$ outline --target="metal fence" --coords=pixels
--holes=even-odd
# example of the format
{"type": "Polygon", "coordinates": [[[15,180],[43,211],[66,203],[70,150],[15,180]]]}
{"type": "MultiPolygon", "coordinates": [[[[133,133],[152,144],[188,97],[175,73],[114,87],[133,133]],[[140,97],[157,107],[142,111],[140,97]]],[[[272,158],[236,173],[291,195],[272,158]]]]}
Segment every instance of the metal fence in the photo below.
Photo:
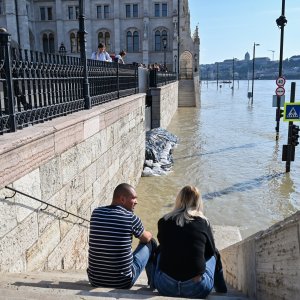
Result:
{"type": "Polygon", "coordinates": [[[48,54],[12,48],[10,44],[10,35],[6,33],[0,33],[0,134],[11,132],[61,116],[65,115],[128,95],[138,93],[138,70],[136,66],[102,62],[94,60],[86,60],[87,72],[84,72],[84,64],[80,58],[52,54],[48,54]]]}
{"type": "Polygon", "coordinates": [[[177,80],[177,74],[172,72],[167,72],[154,70],[150,70],[149,75],[150,81],[149,79],[150,85],[150,87],[159,87],[168,84],[177,80]]]}

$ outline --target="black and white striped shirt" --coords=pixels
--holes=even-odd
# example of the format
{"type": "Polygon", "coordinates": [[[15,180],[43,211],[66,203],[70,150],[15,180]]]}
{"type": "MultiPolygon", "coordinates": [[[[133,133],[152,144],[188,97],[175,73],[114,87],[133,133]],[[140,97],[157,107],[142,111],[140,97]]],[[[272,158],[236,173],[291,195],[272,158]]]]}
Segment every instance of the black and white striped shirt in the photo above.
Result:
{"type": "Polygon", "coordinates": [[[127,288],[131,282],[132,274],[132,264],[133,260],[132,251],[132,234],[137,238],[143,233],[144,229],[140,218],[135,215],[131,212],[120,206],[112,206],[98,207],[93,212],[91,218],[89,240],[89,250],[88,269],[87,271],[90,282],[93,286],[99,286],[119,288],[127,288]]]}

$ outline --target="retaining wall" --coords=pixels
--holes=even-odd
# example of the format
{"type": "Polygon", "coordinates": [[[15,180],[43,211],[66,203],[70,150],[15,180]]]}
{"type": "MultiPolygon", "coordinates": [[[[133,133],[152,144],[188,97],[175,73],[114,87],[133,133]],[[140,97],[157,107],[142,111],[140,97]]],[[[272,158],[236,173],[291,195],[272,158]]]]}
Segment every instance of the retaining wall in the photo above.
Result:
{"type": "Polygon", "coordinates": [[[107,103],[89,110],[83,111],[17,131],[0,137],[0,272],[19,272],[39,270],[70,269],[84,269],[87,263],[88,237],[88,223],[79,224],[79,220],[71,216],[63,218],[67,215],[24,196],[17,194],[12,199],[3,199],[14,194],[3,187],[7,185],[64,209],[89,219],[92,211],[97,206],[110,203],[113,190],[118,183],[127,182],[135,186],[140,178],[144,161],[145,149],[145,94],[137,94],[107,103]]]}
{"type": "Polygon", "coordinates": [[[170,122],[178,108],[178,81],[171,83],[158,88],[150,88],[150,92],[152,97],[152,128],[162,127],[163,128],[167,128],[170,122]]]}
{"type": "Polygon", "coordinates": [[[283,299],[289,300],[294,299],[299,299],[300,291],[300,211],[290,217],[276,224],[264,231],[259,232],[240,242],[222,250],[221,252],[226,281],[236,288],[242,291],[252,299],[272,300],[283,299]]]}

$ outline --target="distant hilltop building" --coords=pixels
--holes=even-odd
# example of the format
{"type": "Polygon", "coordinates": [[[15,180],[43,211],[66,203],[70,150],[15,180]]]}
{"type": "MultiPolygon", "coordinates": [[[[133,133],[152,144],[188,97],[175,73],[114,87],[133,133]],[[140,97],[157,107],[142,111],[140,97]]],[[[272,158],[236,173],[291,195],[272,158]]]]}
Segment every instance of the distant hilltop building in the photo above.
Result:
{"type": "Polygon", "coordinates": [[[250,59],[250,55],[247,51],[244,58],[245,61],[249,61],[250,59]]]}
{"type": "MultiPolygon", "coordinates": [[[[146,64],[163,63],[165,52],[167,66],[174,70],[178,60],[183,67],[190,68],[199,66],[199,47],[200,41],[197,28],[192,38],[190,30],[190,14],[188,0],[165,0],[161,1],[153,0],[137,0],[133,1],[113,0],[107,1],[99,0],[97,1],[84,1],[85,28],[88,33],[86,37],[86,48],[88,57],[96,50],[99,42],[105,43],[110,53],[118,53],[123,49],[127,51],[126,62],[137,62],[146,64]],[[178,45],[180,45],[179,54],[178,58],[178,45]]],[[[80,49],[78,35],[79,1],[63,0],[12,0],[6,1],[0,0],[0,26],[7,28],[13,39],[19,43],[21,48],[51,53],[57,53],[62,43],[65,47],[67,55],[79,56],[80,49]]]]}
{"type": "Polygon", "coordinates": [[[288,60],[293,61],[300,61],[300,55],[296,55],[289,58],[291,59],[288,60]]]}
{"type": "MultiPolygon", "coordinates": [[[[222,62],[217,63],[200,65],[201,73],[201,80],[216,80],[217,78],[220,80],[227,80],[229,81],[235,79],[248,79],[252,78],[253,74],[252,75],[253,60],[251,60],[248,52],[246,52],[244,60],[232,59],[227,59],[222,62]]],[[[268,57],[256,57],[255,60],[254,79],[276,79],[278,76],[279,65],[279,61],[272,60],[268,57]]],[[[288,79],[300,79],[300,55],[296,55],[289,58],[283,60],[283,75],[288,79]]]]}

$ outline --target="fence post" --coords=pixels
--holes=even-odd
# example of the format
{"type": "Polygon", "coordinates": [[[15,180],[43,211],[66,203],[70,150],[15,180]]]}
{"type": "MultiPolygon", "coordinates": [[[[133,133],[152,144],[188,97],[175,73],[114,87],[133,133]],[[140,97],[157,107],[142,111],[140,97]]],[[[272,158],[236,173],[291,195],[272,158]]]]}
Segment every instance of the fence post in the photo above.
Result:
{"type": "Polygon", "coordinates": [[[7,93],[7,103],[5,103],[5,110],[7,110],[9,117],[10,128],[13,133],[17,130],[16,121],[15,109],[14,96],[13,84],[12,75],[11,51],[10,43],[11,41],[11,36],[9,33],[3,32],[1,33],[0,34],[0,46],[2,51],[3,49],[2,55],[4,55],[4,67],[6,79],[7,93]]]}
{"type": "Polygon", "coordinates": [[[138,67],[136,64],[135,69],[135,94],[138,93],[138,87],[139,89],[138,83],[139,85],[138,80],[138,67]]]}
{"type": "Polygon", "coordinates": [[[89,87],[88,72],[87,62],[86,51],[86,45],[85,34],[87,33],[85,30],[85,17],[83,11],[83,0],[79,0],[79,18],[78,16],[79,23],[79,29],[78,33],[80,42],[80,49],[81,63],[83,67],[83,94],[85,106],[85,109],[90,109],[91,107],[91,100],[89,87]]]}
{"type": "Polygon", "coordinates": [[[119,64],[117,61],[116,65],[117,63],[117,97],[119,100],[120,96],[120,85],[119,70],[119,64]]]}

